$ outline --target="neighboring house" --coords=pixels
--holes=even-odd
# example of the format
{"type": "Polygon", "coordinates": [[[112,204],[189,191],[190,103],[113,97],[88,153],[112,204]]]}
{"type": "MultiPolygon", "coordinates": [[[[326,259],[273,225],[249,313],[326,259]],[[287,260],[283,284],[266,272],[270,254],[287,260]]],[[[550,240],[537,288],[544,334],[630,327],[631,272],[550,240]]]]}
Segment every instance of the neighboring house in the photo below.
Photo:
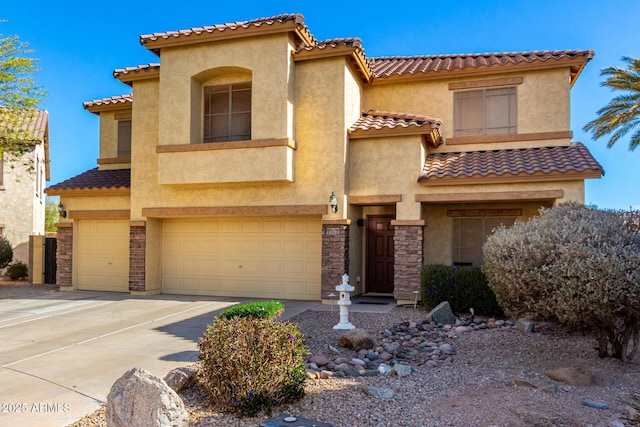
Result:
{"type": "Polygon", "coordinates": [[[0,148],[0,234],[10,241],[14,249],[14,260],[19,260],[27,264],[29,260],[29,235],[44,235],[45,219],[45,197],[44,190],[46,182],[50,179],[49,158],[49,146],[48,115],[47,111],[35,111],[34,113],[25,115],[21,122],[14,125],[30,136],[27,141],[30,145],[30,149],[23,155],[17,158],[8,158],[2,155],[0,148]]]}
{"type": "Polygon", "coordinates": [[[114,77],[132,87],[133,94],[86,102],[85,109],[100,116],[100,155],[97,168],[48,188],[48,194],[60,196],[68,214],[58,227],[58,284],[65,288],[137,292],[326,300],[347,272],[358,293],[392,294],[399,302],[412,302],[420,285],[420,269],[424,263],[481,264],[483,240],[496,225],[535,216],[540,208],[584,199],[584,179],[601,177],[603,170],[583,144],[570,142],[570,90],[594,52],[586,50],[374,58],[366,56],[359,39],[315,40],[300,15],[283,15],[251,21],[141,36],[141,44],[160,57],[160,63],[114,70],[114,77]]]}

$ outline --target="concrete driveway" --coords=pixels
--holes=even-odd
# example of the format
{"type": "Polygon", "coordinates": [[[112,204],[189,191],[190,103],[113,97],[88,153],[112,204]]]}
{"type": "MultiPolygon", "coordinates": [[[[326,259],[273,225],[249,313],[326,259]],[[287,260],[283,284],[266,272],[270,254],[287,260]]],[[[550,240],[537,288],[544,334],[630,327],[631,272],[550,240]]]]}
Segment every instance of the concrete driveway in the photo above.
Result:
{"type": "MultiPolygon", "coordinates": [[[[221,310],[245,300],[234,298],[174,296],[163,295],[141,297],[122,294],[81,291],[52,293],[36,297],[0,299],[0,425],[16,427],[29,426],[65,426],[96,410],[105,402],[113,382],[132,367],[143,368],[162,378],[173,368],[185,365],[197,360],[197,342],[207,326],[221,310]]],[[[317,305],[313,302],[285,301],[285,318],[317,305]]]]}

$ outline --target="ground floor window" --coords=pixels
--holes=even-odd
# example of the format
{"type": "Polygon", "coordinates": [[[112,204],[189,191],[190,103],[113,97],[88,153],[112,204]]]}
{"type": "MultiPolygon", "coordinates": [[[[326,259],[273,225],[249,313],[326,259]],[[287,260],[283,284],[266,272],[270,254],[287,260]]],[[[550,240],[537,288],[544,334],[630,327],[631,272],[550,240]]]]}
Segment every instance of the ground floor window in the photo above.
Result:
{"type": "Polygon", "coordinates": [[[454,265],[470,265],[479,266],[483,264],[483,256],[482,249],[487,237],[493,233],[493,230],[502,224],[509,226],[514,224],[516,217],[482,217],[478,218],[453,218],[453,261],[454,265]]]}

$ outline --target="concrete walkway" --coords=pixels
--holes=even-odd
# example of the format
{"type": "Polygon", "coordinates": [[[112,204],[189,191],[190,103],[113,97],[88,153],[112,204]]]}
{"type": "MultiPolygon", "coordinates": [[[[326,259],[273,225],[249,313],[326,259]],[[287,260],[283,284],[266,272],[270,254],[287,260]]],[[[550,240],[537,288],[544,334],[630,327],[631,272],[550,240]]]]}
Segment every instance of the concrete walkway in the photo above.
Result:
{"type": "MultiPolygon", "coordinates": [[[[73,291],[25,298],[15,297],[0,300],[0,425],[16,427],[30,426],[55,427],[65,426],[96,410],[105,402],[113,382],[133,366],[143,368],[160,377],[164,377],[171,369],[197,361],[197,341],[218,313],[232,305],[250,300],[234,298],[178,296],[165,295],[137,297],[126,294],[80,291],[73,291]]],[[[313,308],[326,309],[330,307],[320,307],[317,302],[285,301],[285,319],[313,308]]]]}

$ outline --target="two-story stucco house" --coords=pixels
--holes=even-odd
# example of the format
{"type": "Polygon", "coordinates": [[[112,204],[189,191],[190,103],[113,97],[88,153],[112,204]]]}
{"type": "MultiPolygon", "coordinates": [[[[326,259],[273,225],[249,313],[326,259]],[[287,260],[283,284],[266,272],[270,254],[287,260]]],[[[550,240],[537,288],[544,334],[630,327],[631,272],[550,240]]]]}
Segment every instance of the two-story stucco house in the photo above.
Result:
{"type": "Polygon", "coordinates": [[[282,15],[258,20],[140,36],[142,45],[159,56],[159,63],[114,70],[114,77],[132,88],[132,94],[86,102],[85,109],[100,116],[100,157],[96,168],[48,188],[48,194],[59,195],[69,215],[58,224],[58,284],[65,288],[134,292],[326,300],[346,272],[359,293],[390,294],[400,302],[412,301],[420,284],[420,270],[423,263],[482,264],[482,244],[494,226],[534,216],[540,207],[584,199],[584,179],[601,177],[603,171],[584,145],[570,141],[570,89],[594,53],[590,51],[554,51],[376,58],[367,56],[359,39],[316,40],[299,15],[282,15]]]}
{"type": "Polygon", "coordinates": [[[25,263],[29,263],[29,235],[44,235],[45,223],[45,200],[44,187],[50,176],[49,161],[49,139],[48,112],[37,110],[18,118],[19,122],[9,125],[17,127],[28,140],[29,148],[25,154],[16,158],[4,158],[0,150],[0,234],[10,241],[14,249],[14,259],[25,263]]]}

